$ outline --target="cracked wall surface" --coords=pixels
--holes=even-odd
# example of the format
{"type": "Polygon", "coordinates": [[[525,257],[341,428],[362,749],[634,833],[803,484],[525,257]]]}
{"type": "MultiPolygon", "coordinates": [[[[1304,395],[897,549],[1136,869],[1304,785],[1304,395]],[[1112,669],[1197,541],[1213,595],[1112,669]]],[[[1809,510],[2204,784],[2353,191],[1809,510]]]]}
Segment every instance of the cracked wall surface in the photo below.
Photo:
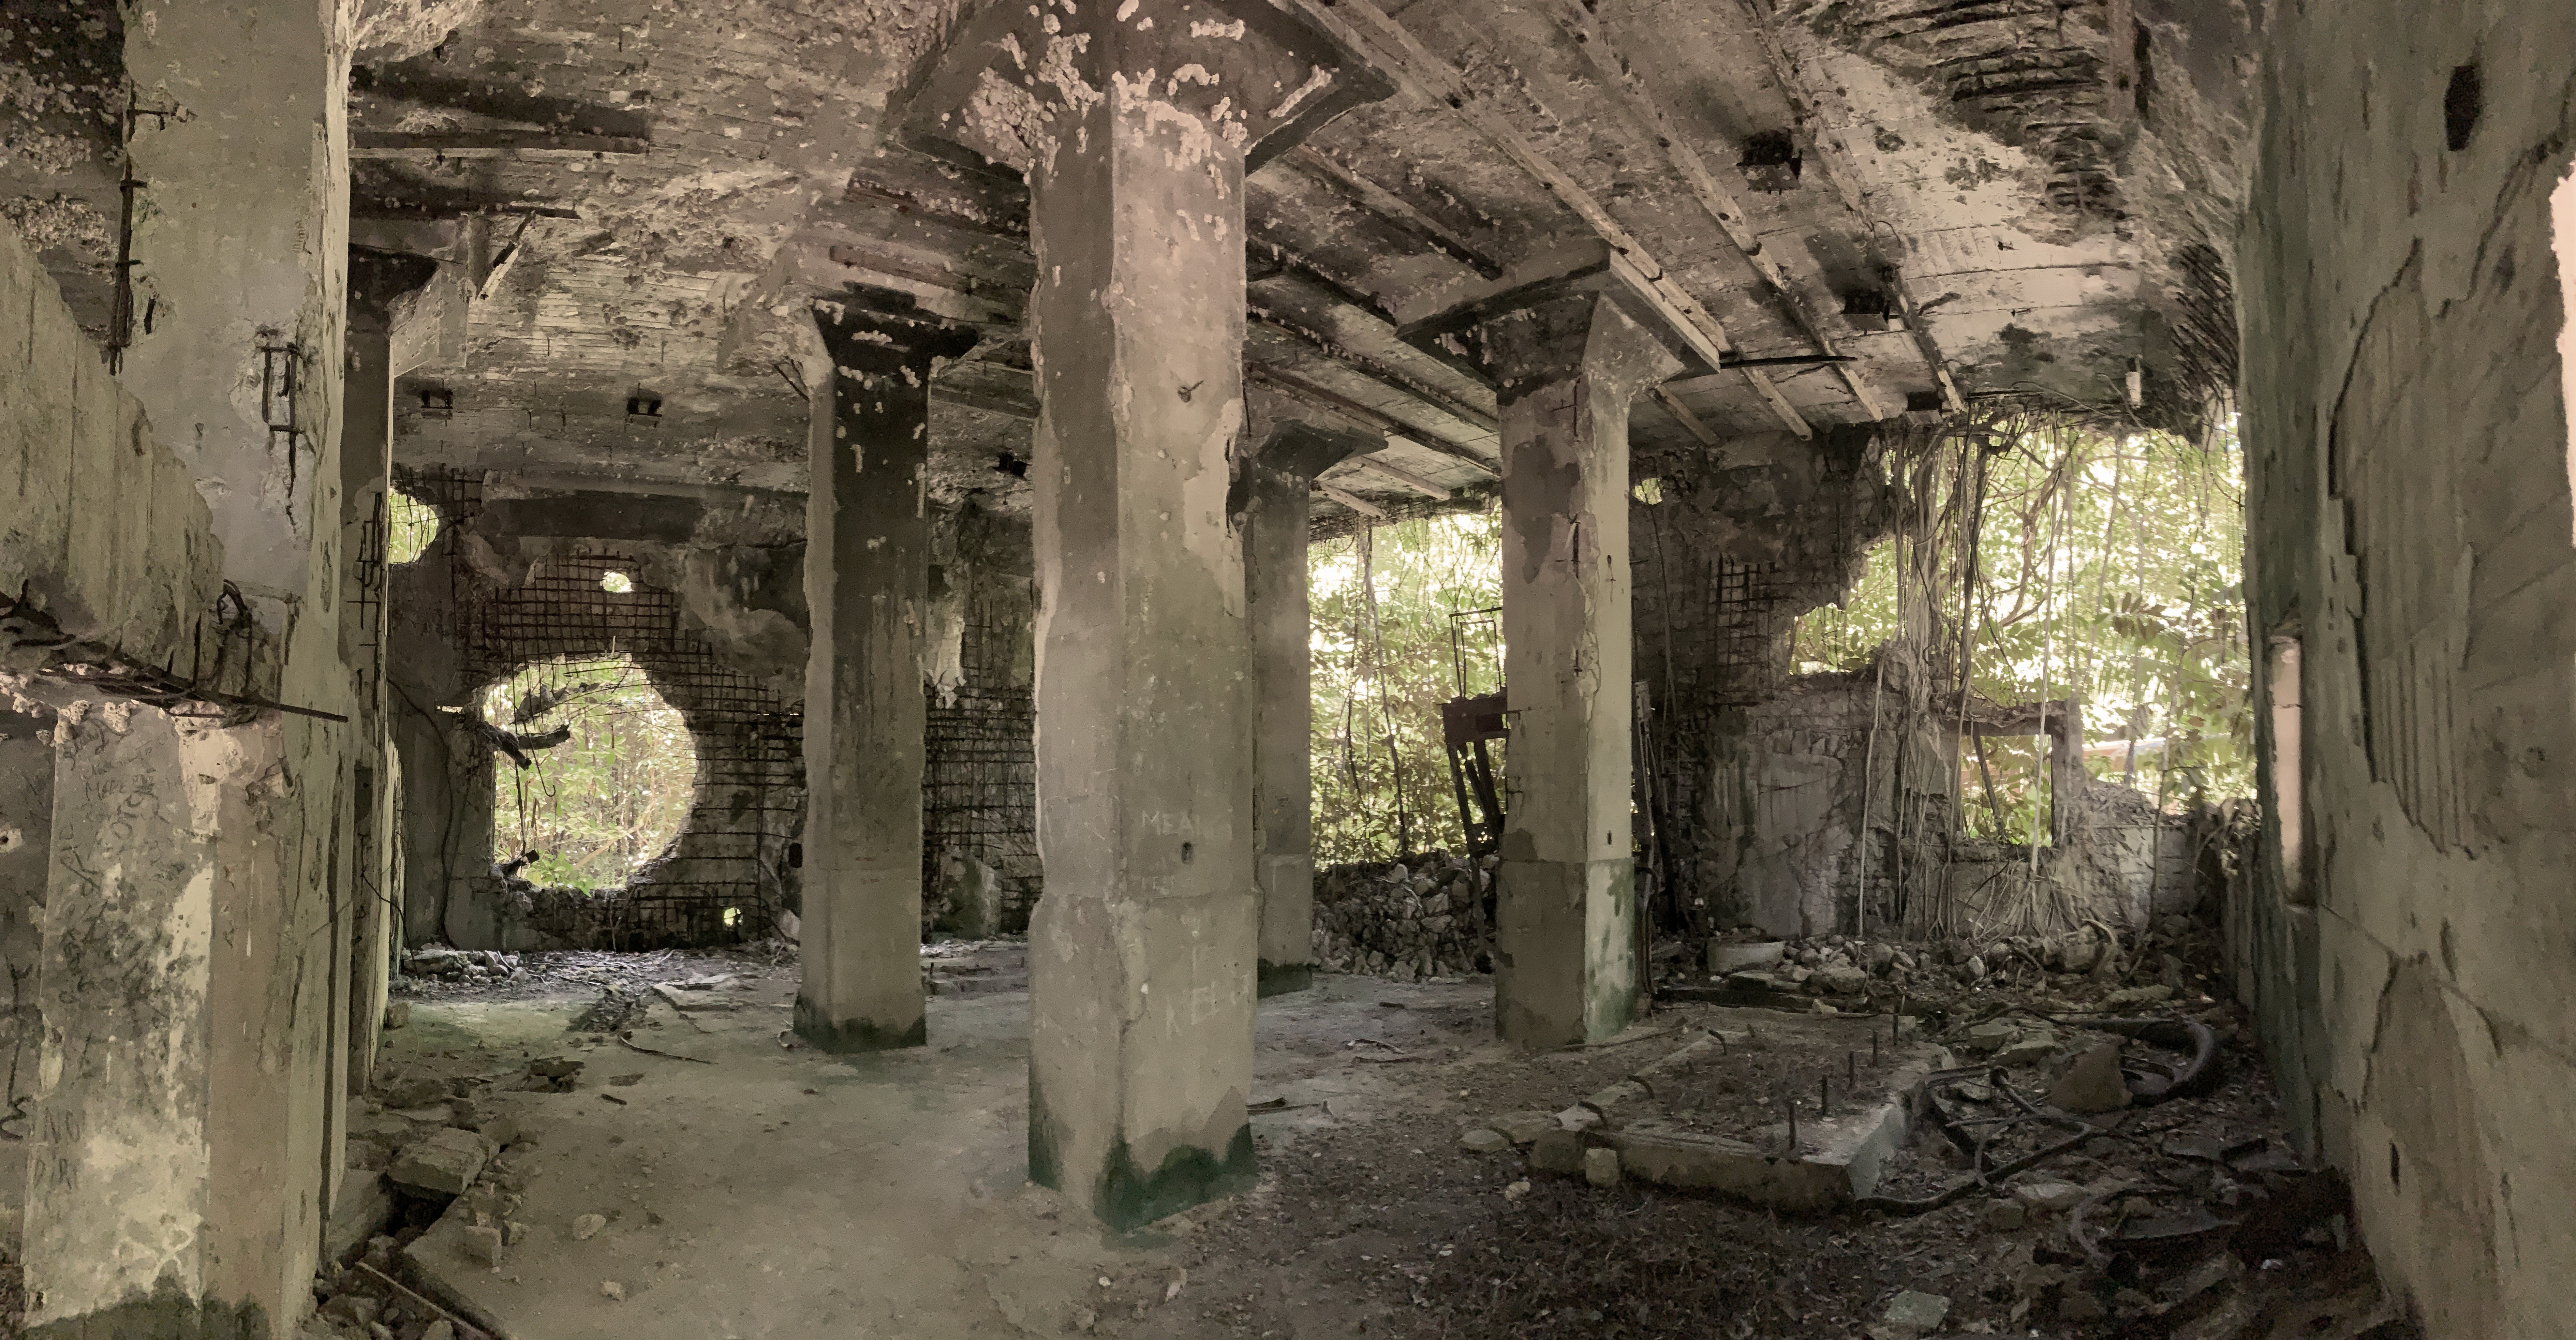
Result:
{"type": "MultiPolygon", "coordinates": [[[[2435,8],[2371,1],[2328,7],[2276,7],[2261,73],[2260,135],[2237,261],[2243,284],[2251,632],[2298,643],[2297,750],[2264,714],[2266,757],[2299,757],[2302,842],[2283,859],[2280,815],[2270,818],[2260,873],[2231,908],[2238,984],[2255,1001],[2286,1104],[2308,1146],[2351,1176],[2361,1236],[2437,1337],[2559,1331],[2572,1298],[2564,1245],[2576,1237],[2575,1117],[2576,1027],[2563,990],[2576,919],[2561,891],[2576,841],[2576,637],[2565,614],[2576,589],[2559,342],[2565,284],[2554,258],[2550,195],[2567,169],[2574,83],[2554,51],[2565,8],[2476,2],[2435,8]]],[[[2266,776],[2267,812],[2286,797],[2266,776]]]]}

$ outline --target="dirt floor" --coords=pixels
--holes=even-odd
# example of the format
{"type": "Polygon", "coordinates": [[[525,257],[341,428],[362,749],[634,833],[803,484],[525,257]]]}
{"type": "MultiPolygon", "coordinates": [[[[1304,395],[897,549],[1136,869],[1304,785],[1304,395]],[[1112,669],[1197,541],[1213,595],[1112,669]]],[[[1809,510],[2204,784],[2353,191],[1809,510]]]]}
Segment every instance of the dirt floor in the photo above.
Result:
{"type": "MultiPolygon", "coordinates": [[[[1492,1039],[1490,979],[1403,983],[1327,974],[1313,991],[1263,1002],[1257,1038],[1254,1130],[1264,1173],[1256,1190],[1121,1238],[1024,1178],[1025,977],[1018,945],[934,945],[929,1047],[850,1059],[815,1054],[785,1032],[797,971],[789,953],[523,956],[512,975],[407,989],[408,1024],[391,1032],[375,1105],[353,1118],[353,1162],[388,1162],[438,1126],[480,1125],[506,1144],[457,1206],[416,1199],[359,1266],[319,1282],[341,1333],[416,1340],[444,1315],[375,1275],[407,1278],[455,1312],[518,1339],[1121,1334],[1134,1337],[1885,1337],[1979,1335],[2207,1340],[2389,1340],[2414,1333],[2379,1299],[2365,1258],[2344,1243],[2339,1188],[2289,1159],[2259,1061],[2232,1025],[2213,1092],[2071,1123],[1996,1123],[2064,1152],[1932,1210],[1793,1217],[1657,1187],[1533,1173],[1521,1148],[1470,1154],[1460,1136],[1507,1112],[1557,1111],[1669,1054],[1703,1027],[1752,1017],[1766,1044],[1733,1084],[1734,1128],[1786,1090],[1869,1067],[1852,1042],[1876,1023],[1810,1031],[1805,1014],[1694,1005],[1662,1010],[1607,1047],[1530,1055],[1492,1039]],[[644,998],[626,1036],[566,1030],[608,988],[644,998]],[[583,1064],[559,1081],[529,1068],[549,1058],[583,1064]],[[480,1212],[499,1264],[473,1256],[480,1212]],[[651,984],[687,980],[685,1013],[651,984]]],[[[2036,1035],[2000,1079],[1985,1067],[1945,1080],[1944,1110],[1970,1121],[2046,1095],[2053,1070],[2099,1038],[2022,1013],[2009,987],[1978,985],[1916,1009],[1934,1041],[1983,1043],[2018,1018],[2036,1035]]],[[[1928,1131],[1892,1165],[1883,1195],[1921,1200],[1971,1181],[1978,1151],[1928,1131]]],[[[2190,994],[2172,1006],[2231,1025],[2232,1006],[2190,994]]],[[[1723,1107],[1726,1067],[1702,1065],[1691,1081],[1723,1107]]],[[[1982,1167],[2028,1151],[1998,1136],[1982,1167]]]]}

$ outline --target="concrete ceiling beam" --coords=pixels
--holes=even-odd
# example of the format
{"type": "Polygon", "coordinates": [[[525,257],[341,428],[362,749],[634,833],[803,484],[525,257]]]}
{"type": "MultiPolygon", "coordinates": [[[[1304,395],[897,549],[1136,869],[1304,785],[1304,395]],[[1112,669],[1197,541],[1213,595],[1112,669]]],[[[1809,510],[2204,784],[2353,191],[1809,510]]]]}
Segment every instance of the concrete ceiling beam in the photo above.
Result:
{"type": "Polygon", "coordinates": [[[1822,172],[1852,213],[1862,219],[1868,251],[1902,310],[1906,328],[1938,387],[1945,407],[1952,412],[1964,412],[1964,401],[1942,353],[1917,314],[1920,309],[1910,293],[1899,262],[1883,253],[1876,242],[1882,225],[1844,160],[1848,152],[1836,138],[1813,134],[1812,124],[1823,121],[1818,97],[1803,72],[1782,45],[1770,21],[1765,0],[1735,0],[1750,33],[1790,103],[1793,114],[1801,122],[1822,172]]]}
{"type": "MultiPolygon", "coordinates": [[[[1723,365],[1722,355],[1736,348],[1722,322],[1676,281],[1647,246],[1574,179],[1543,154],[1489,106],[1449,62],[1428,50],[1406,29],[1367,0],[1336,0],[1334,10],[1358,13],[1373,31],[1368,37],[1386,65],[1401,74],[1402,80],[1444,105],[1572,209],[1612,251],[1618,263],[1633,270],[1640,285],[1712,368],[1723,365]]],[[[1740,374],[1789,429],[1803,438],[1812,436],[1813,428],[1759,368],[1744,368],[1740,374]]]]}
{"type": "MultiPolygon", "coordinates": [[[[1640,75],[1633,75],[1591,12],[1575,0],[1553,0],[1552,14],[1568,34],[1624,116],[1636,140],[1653,142],[1699,203],[1820,354],[1834,355],[1840,352],[1817,317],[1801,285],[1751,230],[1743,206],[1719,183],[1690,143],[1690,134],[1677,125],[1640,75]]],[[[1840,364],[1835,369],[1871,421],[1888,418],[1891,414],[1854,365],[1840,364]]]]}
{"type": "Polygon", "coordinates": [[[1245,378],[1374,430],[1404,437],[1436,453],[1466,463],[1491,476],[1499,476],[1500,463],[1470,447],[1266,364],[1246,363],[1245,378]]]}
{"type": "Polygon", "coordinates": [[[1336,191],[1361,209],[1408,236],[1491,279],[1501,274],[1503,266],[1408,202],[1309,145],[1300,145],[1281,157],[1279,161],[1336,191]]]}

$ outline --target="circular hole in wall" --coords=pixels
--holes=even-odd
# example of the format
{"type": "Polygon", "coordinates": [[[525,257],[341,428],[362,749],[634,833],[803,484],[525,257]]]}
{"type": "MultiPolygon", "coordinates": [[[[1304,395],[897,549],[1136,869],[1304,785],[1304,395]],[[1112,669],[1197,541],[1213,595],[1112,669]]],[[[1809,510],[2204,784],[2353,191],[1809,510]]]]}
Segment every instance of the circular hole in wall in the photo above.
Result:
{"type": "Polygon", "coordinates": [[[441,524],[438,512],[429,504],[399,489],[391,489],[388,495],[387,523],[384,560],[389,565],[409,563],[420,558],[437,536],[441,524]]]}
{"type": "Polygon", "coordinates": [[[614,570],[603,573],[601,580],[602,589],[608,592],[618,594],[631,593],[634,589],[634,582],[630,574],[614,570]]]}
{"type": "Polygon", "coordinates": [[[480,699],[485,722],[511,736],[530,766],[519,768],[508,753],[495,749],[493,861],[532,885],[589,891],[624,886],[643,865],[663,855],[675,840],[694,800],[697,764],[692,736],[680,713],[663,699],[631,656],[562,657],[529,665],[488,687],[480,699]]]}

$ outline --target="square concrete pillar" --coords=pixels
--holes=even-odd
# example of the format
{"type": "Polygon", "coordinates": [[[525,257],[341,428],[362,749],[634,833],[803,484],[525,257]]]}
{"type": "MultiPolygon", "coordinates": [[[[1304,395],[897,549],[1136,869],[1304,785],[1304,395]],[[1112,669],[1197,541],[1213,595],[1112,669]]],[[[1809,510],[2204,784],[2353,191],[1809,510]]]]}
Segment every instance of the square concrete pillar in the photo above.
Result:
{"type": "Polygon", "coordinates": [[[1067,1193],[1115,1228],[1132,1227],[1251,1183],[1253,1151],[1246,1115],[1258,946],[1242,554],[1226,506],[1243,425],[1244,176],[1248,157],[1284,148],[1320,117],[1386,86],[1299,18],[1263,0],[1142,0],[1074,5],[1011,0],[968,6],[895,101],[894,118],[1027,171],[1038,278],[1030,307],[1042,407],[1034,442],[1034,537],[1041,601],[1037,637],[1038,838],[1047,887],[1031,919],[1030,1175],[1067,1193]]]}
{"type": "Polygon", "coordinates": [[[260,1319],[260,1334],[289,1337],[306,1309],[344,1129],[352,882],[349,799],[358,751],[353,684],[341,647],[341,475],[349,205],[346,106],[351,39],[336,6],[208,6],[141,0],[125,9],[125,65],[138,109],[129,142],[137,195],[131,250],[139,322],[117,377],[193,475],[205,500],[240,616],[196,664],[172,667],[212,692],[296,709],[244,708],[210,734],[200,775],[217,779],[209,865],[128,867],[133,884],[111,907],[143,909],[176,893],[167,880],[211,879],[203,992],[169,999],[155,1030],[200,1029],[207,1045],[202,1122],[156,1128],[154,1137],[197,1142],[154,1154],[202,1169],[197,1222],[174,1210],[165,1233],[193,1241],[205,1263],[188,1296],[208,1314],[260,1319]]]}
{"type": "MultiPolygon", "coordinates": [[[[392,332],[398,303],[433,279],[438,265],[428,258],[351,249],[348,292],[340,483],[340,650],[350,672],[353,696],[350,729],[354,754],[347,847],[351,872],[344,1064],[339,1084],[351,1097],[363,1093],[371,1080],[389,987],[391,956],[401,929],[396,924],[392,811],[384,801],[393,789],[394,762],[386,713],[385,664],[389,580],[384,561],[388,533],[393,430],[392,332]]],[[[341,1160],[334,1158],[331,1197],[336,1201],[341,1160]]],[[[345,1123],[334,1123],[335,1140],[345,1148],[345,1123]]]]}
{"type": "Polygon", "coordinates": [[[1514,273],[1441,315],[1406,327],[1405,337],[1422,343],[1463,332],[1478,342],[1497,379],[1503,443],[1502,595],[1509,721],[1506,813],[1497,869],[1496,1018],[1501,1037],[1534,1047],[1597,1041],[1624,1029],[1632,1014],[1636,979],[1631,824],[1632,711],[1628,521],[1628,420],[1634,396],[1685,367],[1679,345],[1618,259],[1593,248],[1538,279],[1514,273]]]}
{"type": "MultiPolygon", "coordinates": [[[[1256,415],[1260,446],[1242,465],[1237,485],[1251,660],[1255,877],[1259,900],[1258,995],[1266,996],[1304,989],[1311,983],[1313,909],[1311,632],[1308,559],[1311,487],[1316,476],[1350,456],[1383,449],[1382,435],[1277,417],[1265,426],[1256,415]]],[[[1274,414],[1294,413],[1294,406],[1282,406],[1274,414]]]]}
{"type": "Polygon", "coordinates": [[[978,335],[918,310],[907,295],[863,288],[815,305],[815,319],[832,366],[827,385],[814,393],[806,583],[812,624],[805,721],[809,807],[800,933],[803,977],[793,1019],[798,1034],[828,1052],[855,1052],[921,1045],[926,1037],[920,958],[923,866],[922,829],[925,703],[921,661],[928,611],[927,570],[932,540],[927,516],[928,390],[935,363],[968,353],[978,335]]]}
{"type": "MultiPolygon", "coordinates": [[[[214,1228],[227,1214],[273,1212],[276,1200],[226,1201],[220,1164],[240,1151],[215,1139],[224,1031],[251,1032],[214,1008],[223,930],[216,851],[227,791],[241,788],[235,736],[140,707],[38,684],[51,709],[51,816],[44,849],[51,874],[38,923],[9,945],[12,970],[43,995],[19,1002],[20,1058],[8,1100],[25,1114],[7,1123],[25,1160],[22,1266],[30,1333],[80,1335],[274,1334],[250,1327],[275,1304],[238,1303],[220,1289],[231,1239],[214,1228]]],[[[308,1197],[316,1167],[301,1170],[308,1197]]]]}

